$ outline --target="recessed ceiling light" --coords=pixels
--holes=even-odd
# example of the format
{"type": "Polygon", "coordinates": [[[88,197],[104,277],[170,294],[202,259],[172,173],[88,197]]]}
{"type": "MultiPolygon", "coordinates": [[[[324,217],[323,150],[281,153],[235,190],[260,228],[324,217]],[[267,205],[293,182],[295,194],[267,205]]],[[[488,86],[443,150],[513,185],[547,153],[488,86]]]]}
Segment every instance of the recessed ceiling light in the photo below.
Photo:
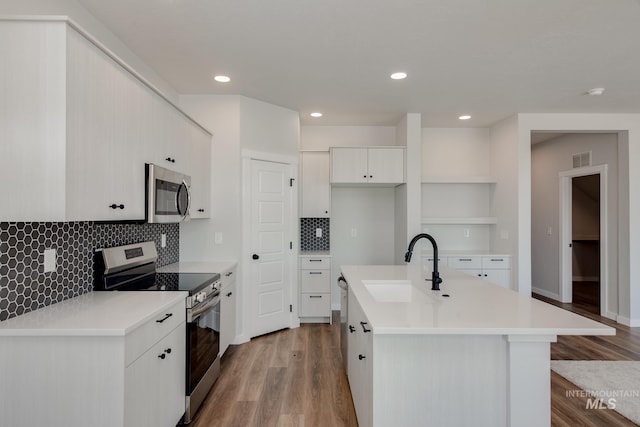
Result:
{"type": "Polygon", "coordinates": [[[390,75],[391,80],[392,79],[397,80],[405,79],[407,76],[407,74],[403,72],[397,72],[390,75]]]}
{"type": "Polygon", "coordinates": [[[587,91],[587,94],[591,96],[598,96],[603,94],[605,90],[605,88],[594,88],[587,91]]]}
{"type": "Polygon", "coordinates": [[[461,120],[468,120],[472,117],[469,115],[462,115],[458,117],[460,121],[461,120]]]}
{"type": "Polygon", "coordinates": [[[310,115],[311,117],[318,118],[323,116],[324,115],[320,112],[312,112],[310,115]]]}
{"type": "Polygon", "coordinates": [[[214,80],[221,83],[225,83],[230,82],[231,78],[225,75],[216,75],[214,78],[214,80]]]}

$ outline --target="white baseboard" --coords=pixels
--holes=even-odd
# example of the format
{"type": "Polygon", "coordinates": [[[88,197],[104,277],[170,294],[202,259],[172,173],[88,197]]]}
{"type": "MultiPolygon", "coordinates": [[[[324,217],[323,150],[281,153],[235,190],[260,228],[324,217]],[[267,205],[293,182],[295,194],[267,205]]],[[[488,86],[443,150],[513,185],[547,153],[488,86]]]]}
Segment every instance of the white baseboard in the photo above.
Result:
{"type": "Polygon", "coordinates": [[[617,322],[630,327],[639,327],[640,325],[640,319],[632,319],[622,316],[617,316],[617,322]]]}
{"type": "Polygon", "coordinates": [[[548,298],[550,298],[557,301],[562,302],[561,296],[559,294],[555,293],[542,289],[536,287],[532,287],[532,292],[548,298]]]}
{"type": "Polygon", "coordinates": [[[605,317],[611,320],[618,322],[618,314],[616,313],[610,312],[606,312],[604,316],[605,317]]]}

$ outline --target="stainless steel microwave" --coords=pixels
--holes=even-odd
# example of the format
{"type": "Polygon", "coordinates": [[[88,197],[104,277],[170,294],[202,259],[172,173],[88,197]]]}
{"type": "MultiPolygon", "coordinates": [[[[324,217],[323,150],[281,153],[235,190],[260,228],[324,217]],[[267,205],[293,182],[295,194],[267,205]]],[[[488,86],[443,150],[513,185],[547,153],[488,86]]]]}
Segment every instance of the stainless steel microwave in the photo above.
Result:
{"type": "Polygon", "coordinates": [[[191,180],[190,176],[167,169],[154,164],[145,164],[146,184],[146,221],[149,223],[173,223],[190,220],[189,211],[191,201],[190,188],[191,184],[191,180]]]}

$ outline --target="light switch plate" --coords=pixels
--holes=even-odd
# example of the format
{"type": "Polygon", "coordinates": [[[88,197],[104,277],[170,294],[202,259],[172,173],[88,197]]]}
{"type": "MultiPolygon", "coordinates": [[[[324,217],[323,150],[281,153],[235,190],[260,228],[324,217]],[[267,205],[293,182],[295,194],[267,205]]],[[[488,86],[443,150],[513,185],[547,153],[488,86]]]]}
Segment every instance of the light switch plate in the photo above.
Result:
{"type": "Polygon", "coordinates": [[[167,234],[161,234],[161,248],[165,248],[167,246],[166,235],[167,234]]]}

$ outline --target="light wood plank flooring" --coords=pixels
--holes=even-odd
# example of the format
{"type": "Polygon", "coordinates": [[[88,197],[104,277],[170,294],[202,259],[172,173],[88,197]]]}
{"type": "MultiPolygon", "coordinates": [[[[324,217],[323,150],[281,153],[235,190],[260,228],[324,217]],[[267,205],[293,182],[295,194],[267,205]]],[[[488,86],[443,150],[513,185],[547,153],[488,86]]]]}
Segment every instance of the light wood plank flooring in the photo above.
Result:
{"type": "Polygon", "coordinates": [[[223,356],[220,377],[190,425],[194,427],[235,426],[241,427],[256,426],[336,426],[358,426],[346,375],[343,368],[339,344],[339,315],[333,325],[321,324],[304,324],[299,328],[281,331],[255,338],[248,343],[238,346],[231,346],[223,356]]]}
{"type": "MultiPolygon", "coordinates": [[[[341,427],[358,426],[346,376],[343,369],[339,346],[339,317],[334,312],[334,324],[304,324],[300,328],[280,331],[257,338],[246,344],[230,347],[223,358],[221,376],[191,424],[192,427],[237,426],[297,426],[318,427],[332,426],[341,427]]],[[[618,335],[610,337],[558,337],[558,342],[551,345],[551,358],[569,360],[640,360],[640,328],[628,328],[594,314],[593,310],[578,304],[560,304],[539,296],[535,297],[615,327],[618,335]]],[[[579,388],[552,371],[551,376],[552,426],[573,427],[636,426],[613,410],[586,409],[586,399],[566,396],[566,391],[579,388]]]]}

